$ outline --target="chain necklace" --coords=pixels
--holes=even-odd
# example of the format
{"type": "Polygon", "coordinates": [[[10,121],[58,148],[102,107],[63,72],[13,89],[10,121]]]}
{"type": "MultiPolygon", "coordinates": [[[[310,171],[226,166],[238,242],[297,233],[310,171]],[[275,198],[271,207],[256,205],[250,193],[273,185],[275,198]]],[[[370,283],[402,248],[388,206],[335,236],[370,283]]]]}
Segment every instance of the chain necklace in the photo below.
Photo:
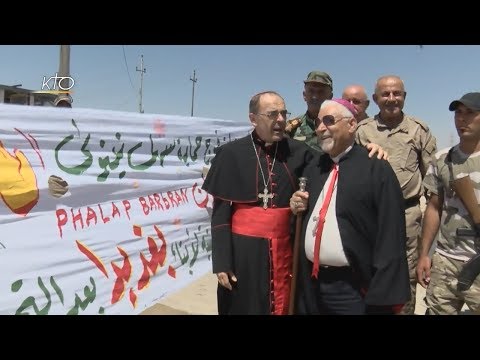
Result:
{"type": "MultiPolygon", "coordinates": [[[[268,184],[270,181],[270,177],[269,177],[267,182],[262,168],[262,167],[258,153],[254,142],[252,133],[250,133],[251,138],[253,147],[257,158],[258,163],[261,173],[264,186],[264,188],[263,193],[259,193],[258,196],[259,199],[262,199],[263,203],[263,208],[266,209],[268,208],[268,200],[273,198],[273,194],[269,194],[268,191],[268,184]]],[[[276,142],[276,147],[272,164],[269,174],[272,172],[275,164],[278,147],[278,142],[276,142]]],[[[268,168],[268,161],[267,163],[267,170],[268,168]]]]}

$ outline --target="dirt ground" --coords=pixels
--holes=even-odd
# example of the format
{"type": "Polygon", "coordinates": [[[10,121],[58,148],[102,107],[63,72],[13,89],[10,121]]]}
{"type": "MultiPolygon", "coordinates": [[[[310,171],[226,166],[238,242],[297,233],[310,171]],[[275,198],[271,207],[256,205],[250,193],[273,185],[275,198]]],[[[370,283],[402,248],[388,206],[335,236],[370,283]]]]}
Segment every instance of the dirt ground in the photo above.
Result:
{"type": "Polygon", "coordinates": [[[217,315],[216,291],[217,281],[215,274],[207,274],[205,275],[188,286],[172,294],[151,307],[142,312],[141,315],[217,315]]]}
{"type": "MultiPolygon", "coordinates": [[[[217,283],[215,274],[207,274],[202,277],[188,286],[173,294],[141,313],[141,315],[217,315],[216,292],[217,283]]],[[[426,291],[419,285],[417,288],[417,300],[415,314],[424,316],[426,308],[423,299],[426,291]]]]}

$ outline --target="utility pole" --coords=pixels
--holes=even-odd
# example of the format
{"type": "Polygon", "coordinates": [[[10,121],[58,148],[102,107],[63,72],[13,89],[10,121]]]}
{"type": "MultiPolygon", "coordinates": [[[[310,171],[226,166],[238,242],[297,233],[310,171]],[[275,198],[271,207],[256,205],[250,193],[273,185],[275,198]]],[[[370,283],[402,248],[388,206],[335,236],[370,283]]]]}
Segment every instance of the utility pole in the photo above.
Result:
{"type": "Polygon", "coordinates": [[[192,82],[192,98],[191,111],[191,115],[193,118],[194,101],[194,97],[195,83],[196,83],[198,79],[196,77],[196,72],[194,68],[193,75],[193,79],[191,76],[190,79],[192,82]]]}
{"type": "MultiPolygon", "coordinates": [[[[60,58],[58,76],[61,77],[69,77],[70,75],[70,45],[60,45],[60,58]]],[[[66,84],[62,83],[61,85],[65,88],[69,88],[70,86],[70,80],[66,79],[68,83],[69,84],[66,84]]],[[[59,89],[57,83],[57,89],[59,89]]]]}
{"type": "MultiPolygon", "coordinates": [[[[60,45],[60,57],[58,74],[57,74],[60,79],[56,80],[55,88],[53,89],[61,90],[60,85],[65,89],[70,89],[70,86],[73,86],[75,84],[70,84],[70,45],[60,45]],[[60,80],[62,83],[60,84],[60,80]],[[67,82],[65,85],[65,81],[67,82]]],[[[70,108],[73,101],[72,96],[69,94],[58,97],[56,99],[63,98],[63,101],[68,103],[70,108]]]]}
{"type": "Polygon", "coordinates": [[[140,71],[141,75],[140,82],[140,87],[139,96],[140,94],[139,103],[139,111],[140,113],[144,113],[143,106],[142,108],[143,89],[143,76],[145,72],[146,74],[146,70],[144,67],[143,59],[143,55],[141,55],[141,65],[140,70],[137,66],[136,69],[136,71],[140,71]]]}
{"type": "MultiPolygon", "coordinates": [[[[60,56],[59,63],[58,72],[55,73],[55,81],[53,89],[59,91],[58,95],[56,97],[53,101],[53,106],[60,107],[71,107],[73,101],[72,97],[70,93],[63,93],[62,90],[66,89],[70,89],[74,84],[73,78],[70,78],[70,45],[60,45],[60,56]]],[[[29,104],[35,105],[35,98],[32,94],[29,100],[29,104]]]]}

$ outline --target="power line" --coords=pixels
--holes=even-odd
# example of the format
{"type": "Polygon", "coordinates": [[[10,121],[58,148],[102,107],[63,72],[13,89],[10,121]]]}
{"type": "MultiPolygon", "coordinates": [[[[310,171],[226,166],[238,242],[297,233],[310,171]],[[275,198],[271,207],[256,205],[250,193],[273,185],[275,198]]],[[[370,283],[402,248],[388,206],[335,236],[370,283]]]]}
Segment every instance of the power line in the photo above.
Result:
{"type": "Polygon", "coordinates": [[[134,87],[129,71],[126,57],[125,50],[125,45],[122,45],[124,60],[126,68],[127,74],[132,88],[134,91],[134,87]]]}

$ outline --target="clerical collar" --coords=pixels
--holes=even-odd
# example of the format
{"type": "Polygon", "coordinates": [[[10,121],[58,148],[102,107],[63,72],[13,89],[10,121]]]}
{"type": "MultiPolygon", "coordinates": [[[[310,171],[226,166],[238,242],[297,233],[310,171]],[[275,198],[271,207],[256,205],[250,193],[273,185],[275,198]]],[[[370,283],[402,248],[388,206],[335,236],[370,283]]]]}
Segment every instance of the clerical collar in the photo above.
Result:
{"type": "Polygon", "coordinates": [[[337,164],[343,156],[344,156],[352,149],[353,145],[352,143],[345,151],[344,151],[335,157],[331,157],[332,161],[337,164]]]}
{"type": "Polygon", "coordinates": [[[252,138],[255,144],[260,146],[264,151],[268,153],[274,151],[276,147],[272,145],[275,145],[275,143],[268,145],[267,146],[266,142],[259,137],[255,130],[252,133],[252,138]]]}

